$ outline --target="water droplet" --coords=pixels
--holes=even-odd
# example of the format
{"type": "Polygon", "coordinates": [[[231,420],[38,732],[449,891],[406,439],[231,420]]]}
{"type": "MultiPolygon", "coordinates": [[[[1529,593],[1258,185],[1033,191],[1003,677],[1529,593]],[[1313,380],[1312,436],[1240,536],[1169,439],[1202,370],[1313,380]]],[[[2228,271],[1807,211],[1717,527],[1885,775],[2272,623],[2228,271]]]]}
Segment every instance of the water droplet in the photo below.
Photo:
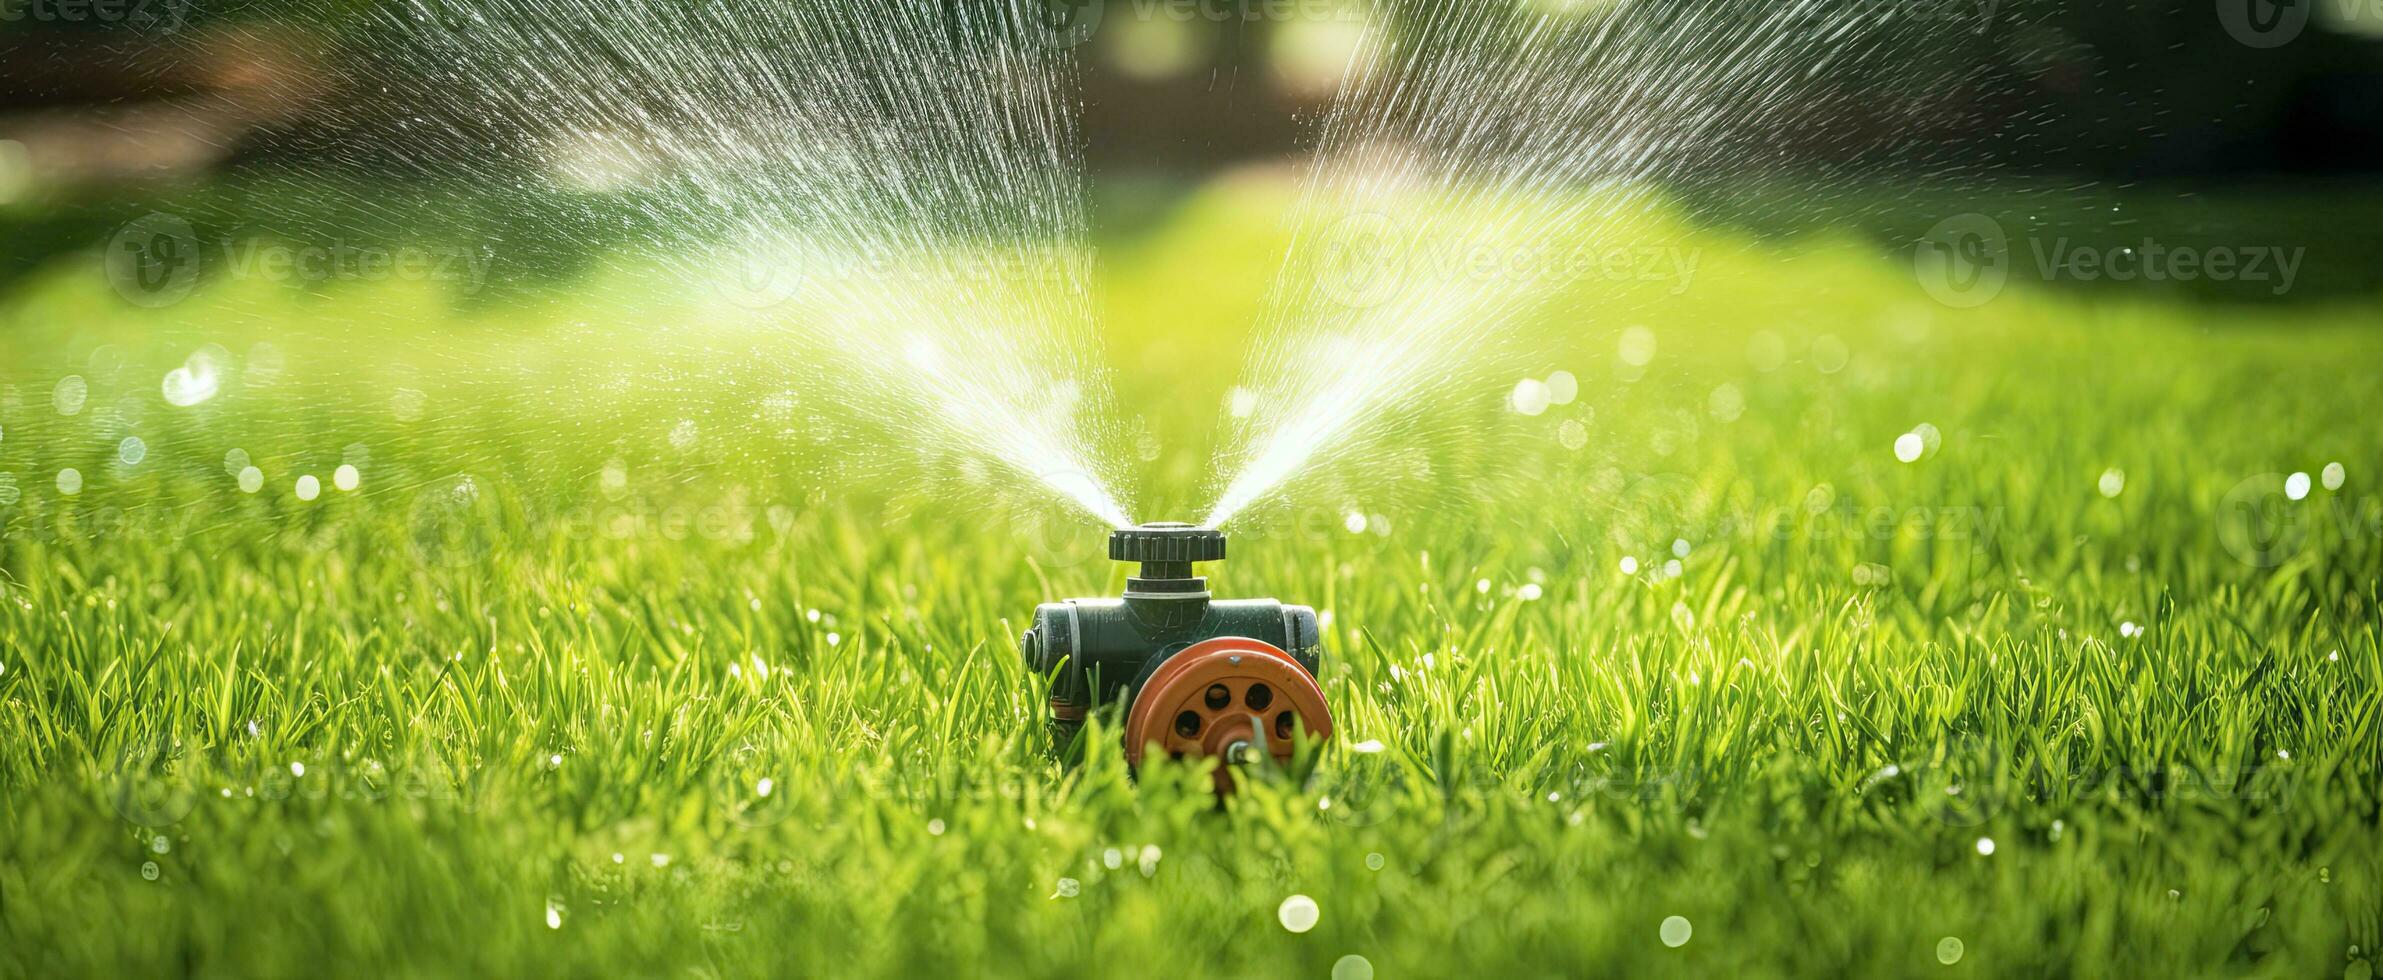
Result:
{"type": "Polygon", "coordinates": [[[1666,947],[1677,948],[1683,946],[1692,938],[1693,926],[1685,917],[1674,915],[1664,919],[1660,925],[1659,934],[1661,940],[1666,947]]]}
{"type": "Polygon", "coordinates": [[[56,477],[55,482],[58,491],[64,495],[72,496],[80,493],[84,484],[83,478],[79,471],[73,468],[64,468],[59,471],[56,477]]]}
{"type": "Polygon", "coordinates": [[[549,929],[559,930],[562,926],[563,916],[563,909],[559,902],[550,898],[545,907],[545,920],[549,929]]]}
{"type": "Polygon", "coordinates": [[[247,466],[240,471],[237,478],[239,488],[242,492],[254,494],[262,488],[264,476],[261,470],[254,466],[247,466]]]}
{"type": "Polygon", "coordinates": [[[165,835],[154,835],[150,842],[150,848],[153,853],[161,855],[169,853],[171,849],[171,842],[165,835]]]}
{"type": "Polygon", "coordinates": [[[1348,954],[1335,961],[1331,971],[1331,980],[1373,980],[1375,973],[1374,967],[1366,957],[1356,954],[1348,954]]]}
{"type": "Polygon", "coordinates": [[[1510,405],[1514,411],[1526,416],[1539,416],[1548,409],[1552,399],[1547,385],[1540,380],[1527,378],[1517,383],[1510,396],[1510,405]]]}
{"type": "Polygon", "coordinates": [[[1577,379],[1570,372],[1560,370],[1551,374],[1544,382],[1550,401],[1553,405],[1568,405],[1575,401],[1579,392],[1577,379]]]}
{"type": "Polygon", "coordinates": [[[79,414],[85,406],[89,392],[88,383],[80,375],[69,375],[59,380],[53,388],[53,406],[57,413],[64,416],[73,416],[79,414]]]}
{"type": "Polygon", "coordinates": [[[425,394],[419,390],[400,388],[392,394],[390,403],[391,417],[400,422],[412,422],[420,420],[425,413],[427,399],[425,394]]]}
{"type": "Polygon", "coordinates": [[[1368,525],[1368,516],[1362,512],[1350,511],[1344,519],[1344,527],[1350,533],[1354,534],[1363,533],[1368,525]]]}
{"type": "Polygon", "coordinates": [[[1069,899],[1077,897],[1081,892],[1081,884],[1077,879],[1070,877],[1063,877],[1058,879],[1053,897],[1069,899]]]}
{"type": "Polygon", "coordinates": [[[2305,472],[2296,472],[2288,476],[2285,482],[2285,493],[2288,499],[2295,501],[2303,500],[2308,494],[2311,486],[2311,477],[2305,472]]]}
{"type": "Polygon", "coordinates": [[[1990,837],[1980,837],[1975,844],[1977,853],[1983,856],[1990,856],[1995,852],[1996,844],[1990,837]]]}
{"type": "Polygon", "coordinates": [[[1785,342],[1777,333],[1766,330],[1757,333],[1750,339],[1747,353],[1749,364],[1758,371],[1766,373],[1777,370],[1785,364],[1787,354],[1785,342]]]}
{"type": "Polygon", "coordinates": [[[141,876],[147,881],[155,881],[159,879],[161,872],[159,865],[154,861],[144,861],[140,869],[141,876]]]}
{"type": "Polygon", "coordinates": [[[2321,472],[2322,486],[2329,491],[2339,490],[2346,483],[2346,471],[2344,465],[2339,462],[2333,462],[2326,465],[2321,472]]]}
{"type": "Polygon", "coordinates": [[[1619,570],[1624,576],[1635,575],[1639,572],[1639,564],[1636,558],[1632,556],[1624,556],[1619,563],[1619,570]]]}
{"type": "Polygon", "coordinates": [[[1383,869],[1386,864],[1386,857],[1378,852],[1370,852],[1365,859],[1365,864],[1368,869],[1377,872],[1383,869]]]}
{"type": "Polygon", "coordinates": [[[669,854],[657,852],[650,855],[650,861],[653,867],[658,868],[662,868],[668,866],[671,862],[672,858],[669,854]]]}
{"type": "Polygon", "coordinates": [[[1893,448],[1894,454],[1898,460],[1907,463],[1916,462],[1925,451],[1925,442],[1916,432],[1901,435],[1896,440],[1893,448]]]}
{"type": "Polygon", "coordinates": [[[1716,420],[1724,422],[1733,422],[1742,417],[1745,409],[1745,401],[1743,393],[1735,385],[1726,383],[1714,388],[1708,399],[1708,410],[1716,420]]]}
{"type": "Polygon", "coordinates": [[[302,761],[293,761],[289,767],[293,777],[302,778],[305,774],[306,768],[302,761]]]}
{"type": "Polygon", "coordinates": [[[360,483],[360,472],[355,465],[343,464],[336,468],[333,477],[333,484],[336,489],[344,492],[356,490],[360,483]]]}
{"type": "Polygon", "coordinates": [[[128,436],[119,442],[117,458],[123,465],[130,466],[138,465],[145,457],[147,448],[145,442],[137,436],[128,436]]]}
{"type": "Polygon", "coordinates": [[[946,832],[947,826],[944,820],[938,817],[929,819],[926,828],[928,833],[932,836],[940,836],[946,832]]]}
{"type": "Polygon", "coordinates": [[[1642,326],[1633,326],[1624,330],[1620,336],[1617,354],[1622,363],[1631,367],[1644,367],[1654,359],[1658,348],[1658,339],[1652,331],[1642,326]]]}
{"type": "Polygon", "coordinates": [[[1542,598],[1543,590],[1541,586],[1535,583],[1526,583],[1517,590],[1517,597],[1525,602],[1536,601],[1542,598]]]}
{"type": "Polygon", "coordinates": [[[212,359],[195,353],[189,362],[166,373],[161,381],[161,393],[168,403],[177,407],[195,406],[209,400],[218,393],[220,382],[212,359]]]}
{"type": "Polygon", "coordinates": [[[300,501],[311,501],[317,498],[320,492],[320,482],[318,478],[309,474],[300,476],[295,482],[295,494],[300,501]]]}
{"type": "Polygon", "coordinates": [[[1567,419],[1561,423],[1558,429],[1558,440],[1560,445],[1569,450],[1579,450],[1585,446],[1589,435],[1587,426],[1580,419],[1567,419]]]}
{"type": "Polygon", "coordinates": [[[1814,341],[1811,358],[1814,368],[1824,374],[1836,374],[1849,364],[1851,353],[1845,342],[1833,335],[1823,335],[1814,341]]]}
{"type": "Polygon", "coordinates": [[[2115,466],[2106,470],[2098,480],[2098,491],[2106,498],[2116,498],[2122,493],[2125,487],[2126,479],[2124,472],[2115,466]]]}
{"type": "Polygon", "coordinates": [[[1320,918],[1320,908],[1313,898],[1302,894],[1294,894],[1283,901],[1278,909],[1278,920],[1285,929],[1293,933],[1305,933],[1314,928],[1320,918]]]}
{"type": "Polygon", "coordinates": [[[248,453],[243,449],[236,447],[227,451],[223,459],[224,472],[228,475],[236,477],[244,470],[250,468],[251,459],[248,453]]]}
{"type": "Polygon", "coordinates": [[[1956,937],[1947,936],[1941,939],[1936,945],[1936,957],[1941,964],[1949,966],[1958,963],[1962,958],[1965,952],[1965,947],[1963,941],[1956,937]]]}

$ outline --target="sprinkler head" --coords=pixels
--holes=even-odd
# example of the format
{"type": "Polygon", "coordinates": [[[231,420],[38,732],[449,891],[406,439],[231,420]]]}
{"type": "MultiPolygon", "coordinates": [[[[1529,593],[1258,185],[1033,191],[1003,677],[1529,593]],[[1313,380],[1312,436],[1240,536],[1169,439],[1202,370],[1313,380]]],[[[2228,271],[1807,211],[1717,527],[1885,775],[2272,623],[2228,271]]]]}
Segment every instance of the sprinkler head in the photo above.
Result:
{"type": "Polygon", "coordinates": [[[1155,522],[1113,531],[1109,540],[1109,555],[1112,560],[1145,563],[1189,563],[1222,561],[1227,557],[1226,540],[1221,531],[1178,522],[1155,522]]]}
{"type": "Polygon", "coordinates": [[[1207,597],[1205,580],[1192,574],[1195,563],[1222,561],[1226,556],[1226,540],[1220,531],[1177,522],[1161,522],[1114,530],[1109,539],[1109,555],[1112,560],[1140,564],[1139,574],[1129,580],[1127,598],[1172,598],[1207,597]]]}
{"type": "Polygon", "coordinates": [[[1299,734],[1328,738],[1333,723],[1316,675],[1322,648],[1314,610],[1269,599],[1217,600],[1194,566],[1226,558],[1226,536],[1212,528],[1164,521],[1116,529],[1109,535],[1110,558],[1140,565],[1121,598],[1069,600],[1042,605],[1021,640],[1028,668],[1051,679],[1050,726],[1057,750],[1068,755],[1091,711],[1119,710],[1128,761],[1138,766],[1153,746],[1167,757],[1217,756],[1216,785],[1220,794],[1232,791],[1237,773],[1292,761],[1299,734]]]}

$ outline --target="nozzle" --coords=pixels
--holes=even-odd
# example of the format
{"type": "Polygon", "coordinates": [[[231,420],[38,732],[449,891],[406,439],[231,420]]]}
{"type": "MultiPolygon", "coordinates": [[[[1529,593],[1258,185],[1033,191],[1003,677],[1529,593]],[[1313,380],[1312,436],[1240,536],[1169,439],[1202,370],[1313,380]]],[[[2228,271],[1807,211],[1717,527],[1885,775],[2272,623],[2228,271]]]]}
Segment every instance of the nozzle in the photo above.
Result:
{"type": "Polygon", "coordinates": [[[1195,563],[1221,561],[1226,557],[1226,540],[1220,531],[1177,522],[1160,522],[1115,530],[1108,541],[1111,560],[1140,563],[1142,567],[1138,579],[1152,582],[1193,579],[1192,567],[1195,563]]]}

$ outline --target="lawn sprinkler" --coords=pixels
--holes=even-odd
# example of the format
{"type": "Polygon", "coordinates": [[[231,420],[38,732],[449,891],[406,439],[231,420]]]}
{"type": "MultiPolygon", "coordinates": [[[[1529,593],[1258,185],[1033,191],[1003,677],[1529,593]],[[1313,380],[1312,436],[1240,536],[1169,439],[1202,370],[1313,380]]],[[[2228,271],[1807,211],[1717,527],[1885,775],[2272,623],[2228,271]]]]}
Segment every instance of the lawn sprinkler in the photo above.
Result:
{"type": "Polygon", "coordinates": [[[1237,768],[1290,761],[1299,731],[1321,740],[1331,734],[1332,718],[1316,676],[1322,642],[1314,610],[1269,599],[1214,600],[1193,566],[1226,558],[1226,538],[1216,530],[1175,522],[1116,529],[1109,539],[1109,558],[1141,565],[1122,598],[1076,599],[1040,605],[1021,641],[1027,667],[1053,679],[1049,723],[1055,746],[1063,755],[1072,747],[1089,714],[1100,707],[1122,704],[1125,758],[1138,769],[1147,751],[1165,752],[1169,758],[1214,757],[1223,761],[1214,774],[1219,794],[1231,793],[1237,768]]]}

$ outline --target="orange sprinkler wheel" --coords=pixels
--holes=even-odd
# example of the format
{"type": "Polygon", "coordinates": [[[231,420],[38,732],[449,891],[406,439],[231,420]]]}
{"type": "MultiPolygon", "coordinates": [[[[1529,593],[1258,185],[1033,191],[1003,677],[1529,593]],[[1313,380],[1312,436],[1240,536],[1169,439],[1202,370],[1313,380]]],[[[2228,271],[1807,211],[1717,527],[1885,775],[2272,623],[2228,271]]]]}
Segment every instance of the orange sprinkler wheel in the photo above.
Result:
{"type": "MultiPolygon", "coordinates": [[[[1146,747],[1155,745],[1171,757],[1216,756],[1231,760],[1246,753],[1264,752],[1280,762],[1291,758],[1293,734],[1302,728],[1317,739],[1331,736],[1332,720],[1323,693],[1313,676],[1285,651],[1259,640],[1226,636],[1193,644],[1164,661],[1141,687],[1128,714],[1124,732],[1128,762],[1140,766],[1146,747]]],[[[1232,792],[1231,765],[1219,767],[1215,776],[1219,793],[1232,792]]]]}

